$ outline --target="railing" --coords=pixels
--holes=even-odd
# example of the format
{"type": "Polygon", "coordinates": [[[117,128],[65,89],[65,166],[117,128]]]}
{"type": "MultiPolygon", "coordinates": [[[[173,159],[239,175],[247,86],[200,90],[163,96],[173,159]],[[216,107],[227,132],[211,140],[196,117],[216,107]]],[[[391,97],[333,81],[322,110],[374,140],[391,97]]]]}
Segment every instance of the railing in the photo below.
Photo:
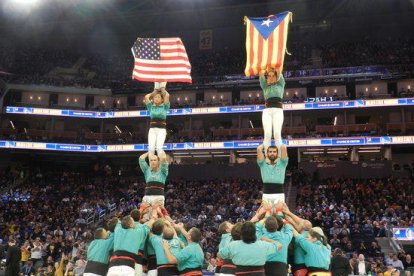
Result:
{"type": "Polygon", "coordinates": [[[101,222],[109,217],[118,211],[121,211],[121,205],[122,205],[133,199],[136,195],[136,191],[132,191],[134,192],[127,194],[127,199],[123,196],[116,204],[115,202],[110,204],[109,205],[107,209],[103,209],[96,213],[96,211],[90,216],[86,219],[86,223],[88,226],[91,225],[95,225],[101,222]]]}

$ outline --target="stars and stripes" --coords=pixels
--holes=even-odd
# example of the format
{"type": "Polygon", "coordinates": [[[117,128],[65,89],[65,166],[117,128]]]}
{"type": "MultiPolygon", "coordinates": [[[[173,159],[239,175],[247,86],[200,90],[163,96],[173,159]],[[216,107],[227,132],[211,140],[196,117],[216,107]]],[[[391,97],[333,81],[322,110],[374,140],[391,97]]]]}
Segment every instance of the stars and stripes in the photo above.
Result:
{"type": "Polygon", "coordinates": [[[274,67],[277,71],[281,72],[283,68],[284,58],[286,50],[286,44],[288,33],[288,26],[291,21],[292,16],[292,12],[285,12],[278,14],[260,18],[253,18],[245,17],[246,33],[246,46],[247,58],[245,70],[245,76],[253,76],[258,74],[260,70],[265,69],[268,67],[274,67]]]}
{"type": "Polygon", "coordinates": [[[191,66],[184,46],[180,38],[138,38],[131,49],[135,59],[134,67],[132,75],[132,78],[140,81],[149,82],[184,82],[191,83],[191,66]]]}

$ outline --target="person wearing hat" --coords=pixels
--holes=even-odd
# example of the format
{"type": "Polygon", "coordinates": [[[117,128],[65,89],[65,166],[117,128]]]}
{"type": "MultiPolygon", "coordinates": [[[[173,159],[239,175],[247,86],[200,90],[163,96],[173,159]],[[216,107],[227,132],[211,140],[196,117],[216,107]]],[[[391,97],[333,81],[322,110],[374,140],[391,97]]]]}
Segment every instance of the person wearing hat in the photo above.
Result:
{"type": "Polygon", "coordinates": [[[351,274],[351,267],[347,257],[345,257],[342,250],[340,248],[336,248],[333,253],[333,257],[331,259],[331,265],[330,269],[332,273],[332,276],[346,276],[351,274]]]}
{"type": "Polygon", "coordinates": [[[329,271],[330,264],[331,260],[331,249],[327,242],[327,239],[320,227],[314,227],[310,229],[307,238],[300,234],[294,229],[294,233],[295,241],[299,247],[301,247],[305,252],[305,264],[308,271],[307,275],[311,276],[319,276],[332,275],[329,271]]]}

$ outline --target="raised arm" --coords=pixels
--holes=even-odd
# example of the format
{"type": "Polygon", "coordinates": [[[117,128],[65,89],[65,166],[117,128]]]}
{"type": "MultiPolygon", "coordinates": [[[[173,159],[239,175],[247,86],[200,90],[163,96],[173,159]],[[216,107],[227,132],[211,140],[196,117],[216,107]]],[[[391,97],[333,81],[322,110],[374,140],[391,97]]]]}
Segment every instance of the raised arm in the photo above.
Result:
{"type": "Polygon", "coordinates": [[[170,251],[169,247],[171,246],[167,242],[163,240],[163,248],[168,261],[168,263],[172,264],[176,264],[177,262],[177,258],[174,257],[170,251]]]}
{"type": "Polygon", "coordinates": [[[175,225],[180,229],[181,234],[186,238],[187,242],[190,242],[191,240],[190,234],[189,234],[185,228],[183,223],[179,223],[175,225]]]}
{"type": "Polygon", "coordinates": [[[261,70],[259,73],[259,79],[260,85],[263,90],[267,88],[268,87],[265,75],[266,71],[265,70],[261,70]]]}
{"type": "Polygon", "coordinates": [[[265,156],[263,151],[264,147],[264,145],[262,144],[258,146],[257,149],[257,161],[261,161],[265,159],[265,156]]]}
{"type": "Polygon", "coordinates": [[[139,159],[144,159],[145,160],[149,154],[149,152],[145,152],[144,154],[140,155],[139,159]]]}
{"type": "Polygon", "coordinates": [[[158,93],[157,91],[153,91],[153,92],[146,94],[144,98],[145,103],[149,103],[150,102],[152,97],[157,93],[158,93]]]}
{"type": "Polygon", "coordinates": [[[305,227],[305,223],[309,221],[303,219],[292,213],[289,209],[285,203],[283,207],[283,212],[286,216],[286,220],[298,231],[301,232],[305,227]]]}
{"type": "Polygon", "coordinates": [[[164,104],[169,103],[170,103],[170,94],[165,90],[164,89],[163,96],[164,104]]]}
{"type": "Polygon", "coordinates": [[[149,167],[145,159],[146,159],[149,153],[147,152],[143,154],[139,157],[139,165],[143,173],[144,171],[144,174],[149,167]]]}
{"type": "Polygon", "coordinates": [[[281,158],[288,158],[287,148],[286,145],[281,145],[281,158]]]}

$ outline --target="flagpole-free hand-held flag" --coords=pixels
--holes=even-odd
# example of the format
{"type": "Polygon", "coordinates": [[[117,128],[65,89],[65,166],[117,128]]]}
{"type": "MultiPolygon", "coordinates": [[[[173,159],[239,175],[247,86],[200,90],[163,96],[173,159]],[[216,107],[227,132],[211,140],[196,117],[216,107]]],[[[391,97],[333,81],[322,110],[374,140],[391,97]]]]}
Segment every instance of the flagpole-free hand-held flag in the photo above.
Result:
{"type": "Polygon", "coordinates": [[[284,62],[284,58],[286,50],[286,45],[288,33],[288,26],[292,18],[292,12],[284,12],[272,16],[256,18],[250,17],[245,17],[246,33],[246,46],[247,58],[245,70],[245,76],[253,76],[258,74],[263,69],[270,67],[275,68],[278,72],[282,72],[284,62]]]}
{"type": "Polygon", "coordinates": [[[184,46],[180,38],[138,38],[131,49],[135,60],[132,78],[140,81],[149,82],[185,82],[190,83],[192,82],[191,73],[191,66],[184,46]]]}

